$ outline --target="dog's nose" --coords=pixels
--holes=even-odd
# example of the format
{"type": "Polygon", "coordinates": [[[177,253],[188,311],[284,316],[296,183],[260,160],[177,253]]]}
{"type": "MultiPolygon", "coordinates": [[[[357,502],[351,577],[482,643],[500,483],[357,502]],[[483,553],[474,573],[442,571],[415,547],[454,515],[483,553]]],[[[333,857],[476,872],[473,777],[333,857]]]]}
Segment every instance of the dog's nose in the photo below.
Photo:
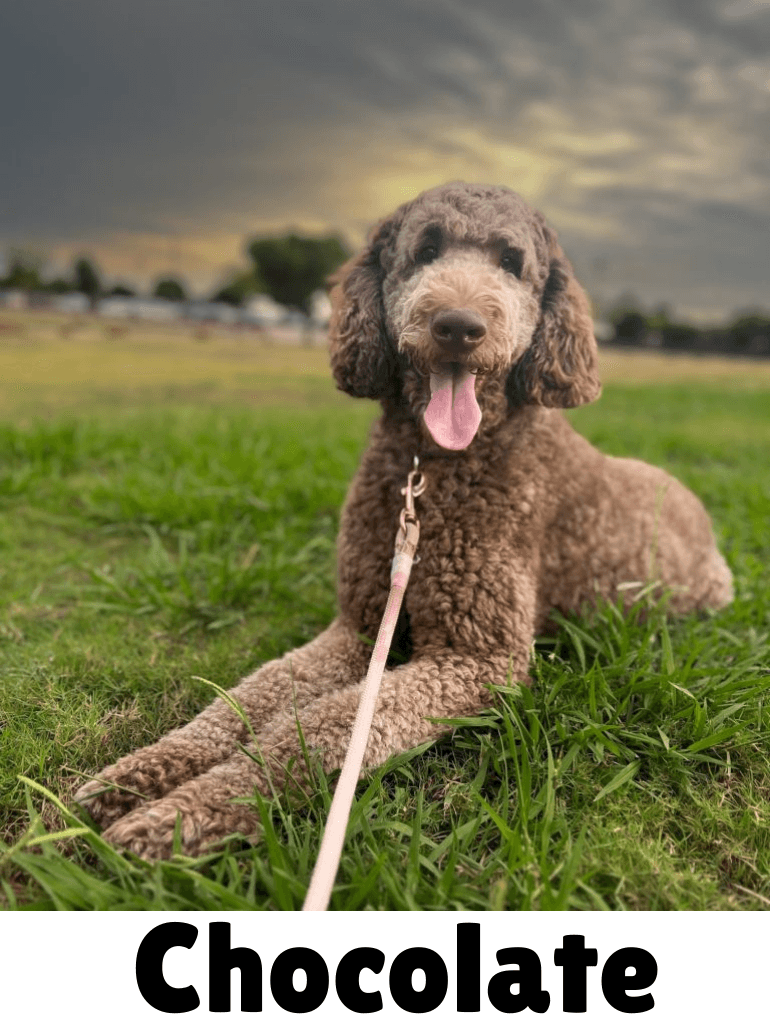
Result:
{"type": "Polygon", "coordinates": [[[486,326],[482,318],[472,310],[466,309],[450,309],[442,311],[435,315],[431,323],[431,334],[436,343],[443,348],[459,354],[472,351],[480,345],[486,333],[486,326]]]}

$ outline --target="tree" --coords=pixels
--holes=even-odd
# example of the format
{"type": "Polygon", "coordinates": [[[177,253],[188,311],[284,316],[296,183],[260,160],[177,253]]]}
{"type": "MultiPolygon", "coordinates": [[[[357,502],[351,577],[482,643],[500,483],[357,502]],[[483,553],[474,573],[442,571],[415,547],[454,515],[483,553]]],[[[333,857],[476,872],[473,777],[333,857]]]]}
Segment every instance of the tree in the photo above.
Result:
{"type": "Polygon", "coordinates": [[[255,266],[252,270],[233,274],[212,297],[213,301],[220,301],[228,303],[234,306],[240,306],[249,298],[257,294],[264,293],[267,289],[255,266]]]}
{"type": "Polygon", "coordinates": [[[155,297],[171,301],[184,301],[187,297],[184,288],[176,279],[170,278],[158,280],[153,293],[155,297]]]}
{"type": "Polygon", "coordinates": [[[117,284],[107,293],[111,296],[120,297],[133,297],[137,294],[135,291],[121,284],[117,284]]]}
{"type": "Polygon", "coordinates": [[[22,249],[12,249],[8,255],[9,270],[7,275],[0,283],[5,288],[29,291],[41,290],[43,286],[41,278],[41,271],[44,260],[35,254],[22,249]]]}
{"type": "Polygon", "coordinates": [[[57,277],[46,284],[46,290],[51,293],[56,294],[66,294],[73,291],[73,286],[71,281],[61,277],[57,277]]]}
{"type": "Polygon", "coordinates": [[[615,324],[615,335],[617,342],[625,344],[640,344],[647,333],[647,321],[643,314],[636,312],[629,312],[618,320],[615,324]]]}
{"type": "Polygon", "coordinates": [[[647,318],[648,326],[651,330],[660,330],[665,328],[674,322],[673,320],[671,307],[666,303],[660,303],[647,318]]]}
{"type": "Polygon", "coordinates": [[[639,301],[632,294],[626,293],[618,298],[613,307],[607,312],[607,319],[615,329],[615,343],[632,345],[641,344],[648,331],[648,318],[641,310],[639,301]]]}
{"type": "Polygon", "coordinates": [[[614,327],[621,320],[630,314],[638,314],[644,316],[641,303],[632,293],[626,292],[618,297],[607,312],[606,318],[614,327]]]}
{"type": "Polygon", "coordinates": [[[728,329],[732,342],[732,346],[736,351],[760,354],[770,351],[770,315],[760,310],[746,310],[737,315],[728,329]]]}
{"type": "Polygon", "coordinates": [[[663,347],[674,349],[694,349],[703,348],[703,332],[697,327],[691,324],[683,323],[668,323],[661,331],[663,347]]]}
{"type": "Polygon", "coordinates": [[[97,270],[92,262],[88,258],[82,257],[77,259],[74,265],[74,277],[75,289],[89,297],[92,307],[95,303],[101,291],[100,281],[97,270]]]}
{"type": "Polygon", "coordinates": [[[309,238],[291,234],[287,236],[257,238],[249,244],[247,251],[254,263],[256,271],[265,283],[269,294],[277,302],[307,311],[310,297],[314,291],[324,286],[328,277],[349,255],[348,249],[337,236],[309,238]]]}

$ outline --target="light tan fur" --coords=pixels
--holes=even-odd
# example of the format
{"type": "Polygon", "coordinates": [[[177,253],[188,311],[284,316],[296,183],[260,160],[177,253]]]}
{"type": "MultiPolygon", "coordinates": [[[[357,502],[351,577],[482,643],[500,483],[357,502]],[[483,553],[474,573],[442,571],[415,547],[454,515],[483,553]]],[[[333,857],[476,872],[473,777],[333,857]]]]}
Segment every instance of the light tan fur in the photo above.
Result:
{"type": "Polygon", "coordinates": [[[499,373],[509,367],[530,341],[539,317],[538,304],[528,288],[494,265],[484,252],[465,253],[460,251],[426,267],[415,286],[403,294],[393,315],[394,331],[398,339],[398,349],[409,357],[414,365],[426,371],[439,359],[430,335],[430,322],[443,309],[464,308],[477,312],[485,322],[487,329],[483,347],[474,354],[474,370],[487,374],[499,373]]]}
{"type": "Polygon", "coordinates": [[[393,542],[404,484],[415,454],[419,454],[428,487],[417,503],[421,522],[420,561],[415,565],[394,641],[409,653],[407,663],[386,670],[366,755],[369,767],[446,730],[429,719],[466,715],[490,704],[488,684],[527,679],[532,641],[555,609],[567,613],[601,597],[634,596],[627,585],[653,580],[672,590],[671,608],[680,612],[719,607],[732,600],[731,573],[714,545],[709,519],[698,498],[665,472],[635,460],[605,457],[574,432],[558,408],[593,400],[599,394],[595,345],[587,301],[551,229],[520,197],[504,188],[449,183],[404,205],[375,229],[366,248],[342,269],[334,291],[330,343],[333,373],[340,387],[355,396],[379,398],[384,406],[342,510],[338,547],[338,618],[313,642],[261,667],[230,692],[247,716],[257,741],[224,700],[217,700],[189,724],[101,772],[103,781],[126,787],[99,794],[102,783],[88,783],[76,796],[106,828],[105,838],[148,859],[170,856],[178,814],[183,851],[193,854],[234,831],[253,836],[257,823],[253,806],[233,799],[284,787],[289,772],[302,783],[305,773],[297,726],[327,772],[341,767],[371,649],[360,637],[374,639],[387,598],[393,542]],[[463,451],[445,451],[430,438],[422,419],[429,400],[428,373],[441,354],[430,331],[432,316],[458,306],[483,317],[487,333],[477,348],[461,359],[477,373],[476,394],[483,415],[479,432],[463,451]],[[421,264],[426,238],[437,240],[435,257],[421,264]],[[514,272],[503,269],[503,254],[515,252],[514,272]]]}

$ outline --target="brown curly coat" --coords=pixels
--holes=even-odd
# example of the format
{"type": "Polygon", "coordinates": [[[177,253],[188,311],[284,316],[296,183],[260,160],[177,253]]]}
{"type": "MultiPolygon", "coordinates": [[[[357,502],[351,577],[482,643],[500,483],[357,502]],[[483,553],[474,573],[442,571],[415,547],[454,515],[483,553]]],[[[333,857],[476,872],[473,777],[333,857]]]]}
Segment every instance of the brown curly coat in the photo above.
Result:
{"type": "Polygon", "coordinates": [[[531,644],[554,608],[566,612],[602,597],[633,599],[634,585],[656,580],[670,591],[674,611],[719,607],[732,600],[731,574],[714,544],[708,516],[695,496],[665,472],[635,460],[605,457],[574,432],[557,407],[577,406],[598,397],[597,355],[588,303],[551,229],[519,196],[505,188],[449,183],[406,203],[374,230],[366,248],[343,268],[334,289],[330,343],[333,374],[340,388],[354,396],[380,399],[383,410],[344,503],[338,542],[338,618],[313,642],[265,665],[231,691],[251,724],[263,762],[238,749],[253,746],[248,729],[223,699],[218,700],[189,724],[107,768],[100,778],[144,795],[88,783],[76,796],[107,829],[105,838],[150,859],[170,855],[178,813],[184,851],[191,854],[232,832],[255,833],[254,808],[232,799],[284,784],[287,764],[301,777],[303,761],[296,723],[328,772],[341,766],[371,648],[358,635],[374,639],[387,597],[394,536],[403,485],[416,453],[429,483],[419,502],[420,548],[395,639],[409,660],[386,671],[366,755],[369,766],[445,731],[429,719],[466,715],[490,703],[488,684],[527,679],[531,644]],[[437,372],[457,395],[463,382],[482,417],[475,433],[444,409],[438,430],[460,431],[454,449],[442,447],[425,424],[437,372]]]}

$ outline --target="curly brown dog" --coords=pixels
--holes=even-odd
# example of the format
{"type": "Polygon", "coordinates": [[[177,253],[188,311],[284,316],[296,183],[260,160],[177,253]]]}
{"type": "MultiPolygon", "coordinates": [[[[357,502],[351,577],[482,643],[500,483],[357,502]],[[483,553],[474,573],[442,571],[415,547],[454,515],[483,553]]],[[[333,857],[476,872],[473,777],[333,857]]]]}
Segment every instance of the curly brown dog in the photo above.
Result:
{"type": "Polygon", "coordinates": [[[366,755],[369,767],[447,730],[429,719],[467,715],[491,703],[490,683],[527,680],[532,641],[554,608],[567,613],[601,597],[631,601],[632,585],[654,580],[671,590],[670,608],[679,612],[720,607],[732,599],[731,573],[716,549],[708,517],[698,498],[666,473],[636,460],[605,457],[574,432],[558,408],[588,403],[598,397],[597,352],[587,300],[549,226],[517,194],[505,188],[450,183],[409,201],[374,229],[368,246],[341,270],[332,296],[331,363],[337,386],[351,395],[381,400],[383,410],[344,504],[338,543],[338,618],[314,641],[257,670],[231,691],[251,724],[260,756],[254,759],[249,729],[220,698],[189,724],[120,760],[100,776],[125,790],[90,781],[77,795],[113,842],[149,859],[170,856],[178,814],[183,851],[191,855],[232,832],[254,835],[256,820],[253,804],[232,799],[277,786],[304,771],[297,717],[307,746],[329,772],[341,767],[371,649],[359,636],[375,638],[387,597],[401,492],[416,453],[428,484],[417,505],[422,529],[419,553],[396,632],[399,646],[409,651],[408,661],[385,672],[366,755]]]}

